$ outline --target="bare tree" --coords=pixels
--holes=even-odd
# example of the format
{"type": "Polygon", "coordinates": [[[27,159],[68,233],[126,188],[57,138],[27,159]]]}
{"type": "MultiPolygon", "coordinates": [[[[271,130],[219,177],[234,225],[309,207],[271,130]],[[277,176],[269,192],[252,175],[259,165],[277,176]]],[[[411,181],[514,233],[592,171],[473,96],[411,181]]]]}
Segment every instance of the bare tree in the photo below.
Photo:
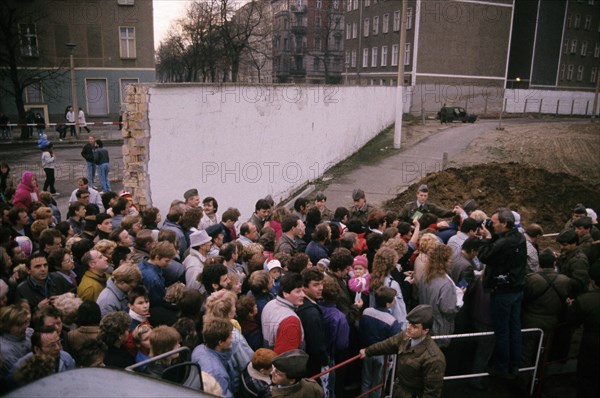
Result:
{"type": "MultiPolygon", "coordinates": [[[[55,67],[47,67],[55,63],[46,60],[43,53],[39,49],[37,41],[38,34],[44,33],[36,31],[38,22],[46,18],[48,14],[37,4],[20,2],[17,0],[0,0],[0,81],[5,81],[10,84],[0,86],[0,90],[5,96],[14,98],[19,124],[26,124],[26,117],[24,91],[30,86],[47,82],[55,83],[63,78],[67,71],[62,65],[55,67]]],[[[47,95],[52,95],[52,90],[61,85],[43,84],[47,95]]],[[[21,127],[21,139],[29,139],[29,131],[28,127],[21,127]]]]}
{"type": "Polygon", "coordinates": [[[341,83],[341,70],[338,70],[341,65],[341,61],[343,53],[343,12],[341,8],[341,2],[333,0],[322,0],[322,8],[316,9],[317,16],[320,16],[321,25],[315,27],[315,35],[320,41],[320,48],[314,48],[312,55],[323,65],[324,71],[324,79],[326,84],[335,83],[341,83]]]}

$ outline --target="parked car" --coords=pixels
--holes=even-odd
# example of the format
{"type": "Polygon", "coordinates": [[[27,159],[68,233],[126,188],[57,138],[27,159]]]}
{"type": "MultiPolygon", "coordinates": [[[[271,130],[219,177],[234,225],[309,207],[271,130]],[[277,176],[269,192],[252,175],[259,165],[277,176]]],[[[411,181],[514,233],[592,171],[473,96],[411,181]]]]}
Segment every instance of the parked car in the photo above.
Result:
{"type": "Polygon", "coordinates": [[[447,107],[445,106],[438,112],[437,117],[441,123],[446,123],[456,121],[460,121],[464,123],[468,122],[473,124],[477,119],[477,115],[469,114],[466,111],[463,107],[455,106],[451,106],[447,107]]]}

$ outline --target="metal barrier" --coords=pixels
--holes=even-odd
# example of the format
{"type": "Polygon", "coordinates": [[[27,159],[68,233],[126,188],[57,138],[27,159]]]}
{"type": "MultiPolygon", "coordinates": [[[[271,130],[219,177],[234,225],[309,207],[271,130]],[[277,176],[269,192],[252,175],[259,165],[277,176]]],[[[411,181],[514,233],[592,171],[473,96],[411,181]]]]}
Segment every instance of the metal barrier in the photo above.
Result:
{"type": "MultiPolygon", "coordinates": [[[[521,334],[534,333],[539,333],[539,339],[537,345],[537,351],[534,366],[523,367],[518,369],[519,372],[524,372],[533,371],[530,393],[532,397],[536,383],[536,377],[538,373],[538,368],[541,355],[544,332],[538,328],[521,329],[521,334]]],[[[493,336],[495,332],[480,332],[474,333],[447,335],[432,336],[433,340],[442,339],[450,339],[469,338],[489,336],[493,336]]],[[[444,376],[444,381],[449,380],[456,380],[472,378],[490,376],[489,372],[483,372],[479,373],[472,373],[449,376],[444,376]]],[[[387,354],[384,363],[383,380],[380,384],[365,392],[356,397],[361,398],[378,389],[382,388],[382,398],[386,392],[383,389],[385,385],[387,374],[387,354]]],[[[360,358],[360,354],[355,356],[320,373],[309,378],[316,379],[322,376],[348,364],[360,358]]],[[[394,356],[394,365],[391,372],[392,378],[395,373],[396,363],[396,356],[394,356]]],[[[393,396],[393,383],[389,383],[391,384],[389,395],[385,395],[387,398],[393,396]]]]}

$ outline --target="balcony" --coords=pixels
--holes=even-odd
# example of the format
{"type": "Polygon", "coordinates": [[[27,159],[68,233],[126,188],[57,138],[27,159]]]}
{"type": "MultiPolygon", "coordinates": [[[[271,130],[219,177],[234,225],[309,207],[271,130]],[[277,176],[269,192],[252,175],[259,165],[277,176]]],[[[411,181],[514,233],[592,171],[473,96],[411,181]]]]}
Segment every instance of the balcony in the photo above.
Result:
{"type": "Polygon", "coordinates": [[[300,69],[290,69],[289,71],[289,75],[293,77],[299,77],[306,76],[306,69],[302,68],[300,69]]]}
{"type": "Polygon", "coordinates": [[[292,25],[291,28],[292,33],[296,35],[306,35],[307,31],[307,27],[303,25],[292,25]]]}
{"type": "Polygon", "coordinates": [[[300,46],[296,46],[294,49],[294,53],[297,54],[305,54],[307,52],[307,48],[306,44],[304,44],[300,46]]]}

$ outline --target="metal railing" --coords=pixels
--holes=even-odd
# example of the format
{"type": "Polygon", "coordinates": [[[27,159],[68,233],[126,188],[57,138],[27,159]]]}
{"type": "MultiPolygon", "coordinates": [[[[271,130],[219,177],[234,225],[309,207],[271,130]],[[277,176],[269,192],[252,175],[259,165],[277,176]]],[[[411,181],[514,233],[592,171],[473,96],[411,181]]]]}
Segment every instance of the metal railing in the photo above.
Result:
{"type": "MultiPolygon", "coordinates": [[[[533,371],[530,392],[530,396],[532,396],[536,385],[536,379],[538,372],[538,368],[542,350],[542,346],[544,335],[543,330],[538,328],[521,329],[521,334],[533,333],[535,334],[539,333],[539,339],[537,343],[537,351],[533,366],[526,366],[518,369],[518,373],[533,371]]],[[[455,339],[478,338],[486,336],[493,336],[495,332],[478,332],[476,333],[432,336],[433,340],[442,339],[455,339]]],[[[443,377],[443,381],[457,380],[490,376],[489,372],[481,372],[479,373],[470,373],[448,376],[443,377]]],[[[361,358],[359,354],[316,375],[309,378],[316,379],[361,358]]],[[[384,387],[386,383],[387,371],[387,355],[384,363],[384,367],[382,383],[365,392],[360,394],[357,398],[363,397],[372,392],[384,387]]],[[[393,394],[393,383],[389,383],[391,385],[389,394],[384,397],[391,397],[393,394]]],[[[394,357],[394,363],[391,374],[392,378],[395,373],[396,362],[394,357]]],[[[386,392],[382,390],[382,398],[386,392]]]]}

